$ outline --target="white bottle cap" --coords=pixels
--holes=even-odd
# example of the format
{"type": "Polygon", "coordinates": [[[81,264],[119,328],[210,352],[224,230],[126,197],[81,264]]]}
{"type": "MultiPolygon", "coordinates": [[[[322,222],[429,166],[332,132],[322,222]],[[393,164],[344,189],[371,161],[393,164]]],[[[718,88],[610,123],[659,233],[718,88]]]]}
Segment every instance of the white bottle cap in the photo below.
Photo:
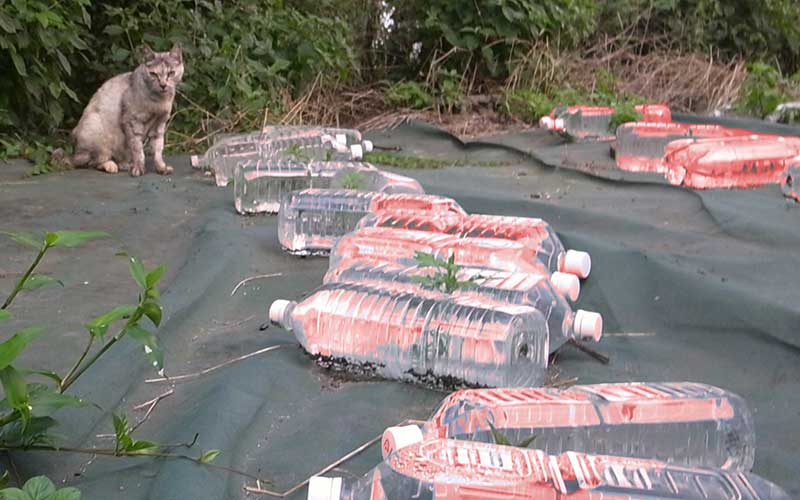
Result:
{"type": "Polygon", "coordinates": [[[357,144],[358,145],[353,145],[350,147],[351,155],[354,160],[359,160],[363,158],[363,150],[362,146],[357,144]]]}
{"type": "Polygon", "coordinates": [[[364,140],[362,143],[364,152],[372,152],[374,149],[374,144],[372,141],[368,140],[364,140]]]}
{"type": "Polygon", "coordinates": [[[287,300],[275,300],[271,305],[269,309],[269,318],[272,322],[276,323],[280,323],[284,318],[285,312],[291,302],[287,300]]]}
{"type": "Polygon", "coordinates": [[[341,477],[330,478],[318,476],[315,476],[309,479],[307,499],[310,500],[339,500],[341,495],[342,481],[341,477]]]}
{"type": "Polygon", "coordinates": [[[335,139],[336,137],[336,141],[343,145],[347,146],[347,135],[345,134],[339,133],[341,134],[336,134],[335,139]]]}
{"type": "Polygon", "coordinates": [[[544,116],[540,118],[539,123],[540,127],[549,129],[552,127],[553,121],[551,117],[547,116],[544,116]]]}
{"type": "Polygon", "coordinates": [[[580,294],[580,283],[576,275],[559,272],[553,272],[550,278],[551,282],[557,291],[574,302],[577,300],[580,294]]]}
{"type": "Polygon", "coordinates": [[[565,127],[563,118],[556,118],[554,122],[553,128],[556,130],[563,130],[565,127]]]}
{"type": "Polygon", "coordinates": [[[582,310],[578,310],[575,315],[573,326],[573,329],[577,335],[583,338],[593,339],[596,343],[601,339],[603,328],[603,318],[599,313],[582,310]]]}
{"type": "Polygon", "coordinates": [[[381,449],[383,458],[386,459],[393,452],[413,444],[420,442],[424,439],[423,433],[419,427],[415,425],[401,426],[389,427],[384,431],[381,442],[381,449]]]}
{"type": "Polygon", "coordinates": [[[190,158],[191,166],[194,168],[198,168],[199,166],[199,157],[196,155],[192,155],[190,158]]]}
{"type": "Polygon", "coordinates": [[[565,255],[562,272],[573,274],[583,279],[587,278],[589,276],[591,269],[591,257],[587,252],[572,250],[568,250],[565,255]]]}

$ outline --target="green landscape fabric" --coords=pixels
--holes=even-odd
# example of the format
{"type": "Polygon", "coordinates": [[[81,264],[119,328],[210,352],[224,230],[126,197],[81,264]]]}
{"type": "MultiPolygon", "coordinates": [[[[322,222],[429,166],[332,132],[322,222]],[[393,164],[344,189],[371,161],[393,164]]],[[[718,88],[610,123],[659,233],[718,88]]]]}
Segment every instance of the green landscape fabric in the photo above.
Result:
{"type": "MultiPolygon", "coordinates": [[[[800,331],[800,204],[783,197],[778,186],[747,190],[692,191],[667,185],[657,176],[615,172],[605,144],[573,144],[540,129],[513,133],[466,144],[431,126],[412,124],[371,136],[379,146],[403,148],[399,153],[472,162],[503,162],[502,166],[407,170],[429,192],[454,197],[468,212],[540,217],[550,222],[568,247],[592,253],[592,275],[583,282],[579,307],[604,314],[606,336],[597,347],[612,358],[607,366],[568,346],[560,352],[550,374],[557,381],[577,377],[581,384],[626,381],[692,381],[716,385],[744,396],[754,413],[757,435],[755,472],[785,488],[792,497],[800,496],[800,331]]],[[[86,333],[82,325],[114,306],[136,301],[137,287],[128,274],[126,259],[114,254],[123,249],[143,260],[149,268],[164,262],[169,268],[162,282],[164,321],[158,332],[170,377],[192,373],[270,346],[291,343],[293,336],[275,325],[265,329],[267,306],[277,298],[300,300],[320,285],[328,259],[293,257],[282,252],[277,241],[275,216],[240,217],[233,209],[233,188],[217,188],[182,156],[171,160],[177,171],[172,177],[111,175],[90,171],[74,171],[23,179],[27,166],[16,162],[0,166],[0,229],[29,231],[67,229],[104,230],[115,236],[78,249],[54,248],[41,268],[65,284],[23,294],[12,307],[15,320],[2,331],[29,324],[48,325],[47,333],[25,352],[19,365],[52,367],[64,373],[80,354],[86,333]],[[282,273],[251,280],[232,293],[242,279],[282,273]]],[[[446,393],[390,381],[353,381],[319,367],[297,347],[288,347],[246,359],[199,377],[174,384],[144,382],[156,376],[138,346],[126,341],[117,345],[74,386],[74,392],[100,406],[59,412],[64,446],[113,448],[111,411],[124,412],[133,424],[146,413],[132,408],[171,390],[133,437],[174,444],[198,440],[192,448],[175,451],[195,456],[208,449],[223,450],[215,462],[273,482],[261,486],[282,492],[404,418],[426,419],[446,393]]],[[[243,499],[243,486],[256,481],[185,461],[105,458],[66,453],[22,452],[11,455],[21,476],[42,474],[80,489],[85,499],[243,499]]],[[[0,238],[0,290],[8,290],[33,258],[30,250],[0,238]]],[[[380,450],[375,445],[335,471],[339,476],[360,476],[380,461],[380,450]]],[[[306,498],[304,488],[290,498],[306,498]]]]}

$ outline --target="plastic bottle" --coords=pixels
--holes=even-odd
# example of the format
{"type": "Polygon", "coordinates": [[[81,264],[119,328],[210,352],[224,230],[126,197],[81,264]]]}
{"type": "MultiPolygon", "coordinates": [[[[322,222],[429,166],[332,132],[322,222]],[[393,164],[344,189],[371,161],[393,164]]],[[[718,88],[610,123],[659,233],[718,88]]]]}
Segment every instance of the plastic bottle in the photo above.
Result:
{"type": "Polygon", "coordinates": [[[504,305],[472,299],[438,300],[415,294],[391,292],[354,284],[327,284],[300,303],[277,299],[269,308],[269,319],[293,333],[309,354],[344,360],[353,363],[374,365],[382,376],[395,379],[412,379],[427,376],[450,378],[472,385],[493,386],[537,386],[544,381],[549,352],[546,322],[541,314],[531,307],[504,305]]]}
{"type": "Polygon", "coordinates": [[[260,159],[273,159],[278,162],[285,159],[309,162],[316,161],[338,162],[345,161],[359,161],[362,156],[360,146],[348,147],[338,142],[332,135],[324,133],[318,129],[308,129],[289,131],[274,131],[268,134],[262,133],[247,134],[228,138],[216,143],[202,156],[191,156],[192,167],[210,169],[214,172],[216,184],[225,187],[233,176],[236,165],[248,161],[256,161],[260,159]]]}
{"type": "MultiPolygon", "coordinates": [[[[330,254],[329,269],[339,267],[343,261],[385,262],[389,260],[408,267],[419,265],[416,259],[418,252],[432,255],[442,260],[453,258],[456,265],[463,267],[469,267],[552,276],[548,269],[540,262],[535,259],[536,251],[521,243],[508,240],[488,238],[462,238],[452,235],[420,231],[397,229],[386,227],[366,227],[346,234],[337,241],[330,254]]],[[[554,274],[557,278],[552,283],[562,295],[571,299],[579,294],[580,286],[576,276],[563,273],[554,274]]]]}
{"type": "MultiPolygon", "coordinates": [[[[364,216],[374,211],[401,209],[437,213],[452,213],[462,216],[466,214],[458,203],[449,198],[422,194],[388,194],[384,192],[370,191],[319,189],[310,189],[291,193],[283,199],[278,215],[278,234],[280,243],[284,249],[295,255],[328,254],[336,239],[354,230],[364,216]]],[[[421,190],[419,184],[413,179],[382,172],[386,179],[392,181],[391,191],[396,192],[404,185],[406,191],[421,190]]]]}
{"type": "Polygon", "coordinates": [[[448,217],[440,215],[396,210],[388,210],[384,212],[376,212],[364,218],[359,224],[358,228],[375,227],[387,227],[444,233],[465,238],[475,237],[505,239],[522,243],[532,251],[534,260],[543,264],[551,273],[558,271],[575,275],[581,278],[587,278],[591,270],[591,259],[589,253],[573,250],[566,251],[558,236],[549,224],[541,219],[535,218],[474,214],[463,217],[448,217]]]}
{"type": "Polygon", "coordinates": [[[719,125],[707,124],[628,122],[617,127],[615,144],[611,147],[618,168],[628,171],[665,173],[667,168],[663,161],[667,146],[672,141],[688,138],[720,138],[741,136],[751,134],[746,130],[724,127],[719,125]]]}
{"type": "Polygon", "coordinates": [[[554,499],[621,500],[788,500],[789,496],[777,486],[754,474],[728,472],[717,469],[689,468],[656,461],[566,452],[560,455],[548,455],[544,451],[476,442],[436,439],[406,447],[393,454],[361,479],[349,480],[316,476],[309,481],[307,500],[487,500],[492,499],[525,500],[554,499]]]}
{"type": "Polygon", "coordinates": [[[736,395],[713,386],[684,382],[680,383],[628,383],[575,386],[568,389],[530,388],[461,390],[447,396],[422,429],[416,426],[392,427],[383,434],[382,451],[385,458],[400,445],[409,445],[424,439],[445,438],[494,443],[495,439],[490,424],[513,444],[534,438],[530,446],[550,454],[558,454],[568,451],[658,460],[690,466],[718,468],[737,471],[749,471],[753,466],[755,450],[755,434],[752,416],[744,400],[736,395]]]}
{"type": "Polygon", "coordinates": [[[800,155],[800,138],[775,136],[751,135],[720,139],[688,139],[673,141],[667,146],[664,161],[667,168],[666,177],[671,184],[682,185],[698,189],[717,188],[744,188],[770,184],[780,184],[784,181],[787,167],[794,157],[800,155]]]}
{"type": "Polygon", "coordinates": [[[405,193],[416,194],[424,192],[416,180],[406,177],[381,171],[369,164],[357,162],[316,162],[306,163],[300,160],[278,159],[250,161],[237,166],[234,185],[235,197],[235,204],[239,213],[279,213],[282,199],[291,193],[309,188],[340,190],[346,187],[353,187],[379,193],[405,193]]]}
{"type": "MultiPolygon", "coordinates": [[[[457,275],[458,280],[464,282],[474,280],[475,285],[455,290],[450,296],[457,297],[478,297],[500,303],[531,306],[541,312],[547,323],[550,351],[554,352],[571,338],[599,341],[602,335],[602,316],[597,313],[581,310],[574,312],[564,298],[545,276],[523,273],[515,273],[468,268],[462,268],[457,275]]],[[[418,280],[424,277],[430,277],[434,272],[432,268],[407,267],[385,262],[381,263],[354,263],[343,268],[330,270],[323,279],[324,283],[343,283],[362,284],[375,288],[382,288],[405,293],[421,293],[421,289],[427,292],[431,287],[422,287],[418,280]]],[[[448,298],[442,291],[435,290],[441,299],[448,298]]]]}

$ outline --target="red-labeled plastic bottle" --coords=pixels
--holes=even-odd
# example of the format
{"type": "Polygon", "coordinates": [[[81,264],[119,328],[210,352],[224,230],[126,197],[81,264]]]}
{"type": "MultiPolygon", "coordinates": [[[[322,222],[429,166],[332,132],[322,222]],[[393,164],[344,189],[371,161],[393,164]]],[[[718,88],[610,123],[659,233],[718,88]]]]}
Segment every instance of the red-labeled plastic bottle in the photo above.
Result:
{"type": "Polygon", "coordinates": [[[305,350],[311,354],[375,367],[379,375],[389,378],[415,381],[419,377],[447,378],[473,385],[493,387],[540,385],[544,381],[549,355],[549,340],[545,318],[533,307],[505,305],[470,297],[441,300],[417,294],[399,293],[351,284],[327,284],[299,303],[279,299],[270,306],[269,318],[293,333],[305,350]]]}
{"type": "Polygon", "coordinates": [[[448,395],[422,428],[415,426],[391,427],[383,434],[382,451],[385,457],[401,446],[432,438],[444,438],[495,443],[494,432],[498,432],[514,444],[533,439],[529,446],[554,455],[567,451],[658,460],[690,466],[718,468],[737,471],[748,471],[754,466],[755,436],[753,418],[744,400],[735,394],[709,385],[684,382],[680,383],[626,383],[577,386],[561,390],[549,388],[517,388],[462,390],[448,395]]]}
{"type": "Polygon", "coordinates": [[[789,496],[778,486],[754,474],[672,465],[657,461],[567,452],[559,455],[548,455],[544,451],[476,442],[435,439],[405,447],[392,455],[362,478],[354,481],[316,476],[309,483],[307,498],[311,500],[499,500],[579,499],[584,500],[788,500],[789,496]]]}
{"type": "Polygon", "coordinates": [[[376,212],[363,218],[357,228],[376,227],[383,227],[442,233],[465,238],[494,238],[520,242],[530,250],[535,261],[544,265],[551,273],[558,272],[573,274],[581,278],[587,278],[591,270],[591,258],[588,253],[574,250],[567,250],[549,223],[537,218],[474,214],[466,216],[453,216],[442,214],[432,214],[416,211],[388,210],[384,212],[376,212]]]}

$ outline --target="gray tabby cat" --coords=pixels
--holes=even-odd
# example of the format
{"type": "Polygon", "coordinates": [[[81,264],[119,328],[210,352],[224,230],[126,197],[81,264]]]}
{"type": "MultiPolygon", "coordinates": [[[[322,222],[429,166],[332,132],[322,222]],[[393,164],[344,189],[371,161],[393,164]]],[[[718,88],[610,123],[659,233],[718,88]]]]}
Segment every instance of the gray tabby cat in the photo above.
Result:
{"type": "Polygon", "coordinates": [[[56,150],[53,154],[53,161],[75,167],[90,167],[114,174],[120,170],[130,170],[131,176],[141,176],[145,170],[144,142],[148,141],[152,149],[155,168],[159,174],[169,174],[174,170],[164,162],[162,155],[166,125],[171,112],[177,86],[181,81],[184,71],[181,47],[176,44],[170,51],[157,53],[145,45],[143,61],[134,71],[118,75],[105,82],[94,95],[85,109],[79,122],[72,132],[76,152],[70,157],[66,157],[63,150],[56,150]]]}

